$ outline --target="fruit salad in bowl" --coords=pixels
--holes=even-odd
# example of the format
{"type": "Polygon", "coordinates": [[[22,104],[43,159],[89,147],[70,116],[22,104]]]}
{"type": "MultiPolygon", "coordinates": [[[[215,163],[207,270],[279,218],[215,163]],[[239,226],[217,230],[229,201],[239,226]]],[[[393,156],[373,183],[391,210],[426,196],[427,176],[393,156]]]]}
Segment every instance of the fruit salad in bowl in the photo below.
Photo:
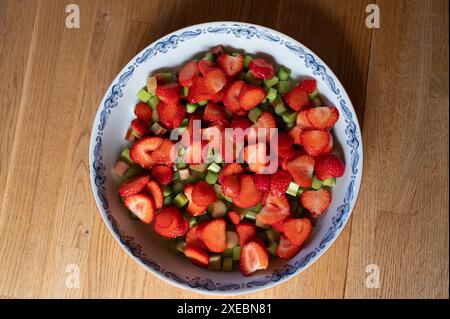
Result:
{"type": "Polygon", "coordinates": [[[121,244],[139,263],[162,278],[178,286],[203,292],[233,294],[258,290],[286,280],[307,267],[326,250],[341,230],[353,207],[360,181],[362,152],[358,124],[349,100],[337,79],[312,53],[291,39],[274,31],[255,26],[230,23],[212,23],[182,30],[150,46],[129,63],[105,97],[97,117],[91,142],[92,175],[94,194],[105,221],[121,244]],[[184,44],[196,38],[200,48],[196,50],[184,44]],[[273,46],[282,46],[279,58],[261,52],[278,52],[273,46]],[[108,145],[107,160],[102,154],[108,145]],[[251,44],[241,38],[255,40],[251,44]],[[120,114],[114,113],[119,106],[120,114]]]}

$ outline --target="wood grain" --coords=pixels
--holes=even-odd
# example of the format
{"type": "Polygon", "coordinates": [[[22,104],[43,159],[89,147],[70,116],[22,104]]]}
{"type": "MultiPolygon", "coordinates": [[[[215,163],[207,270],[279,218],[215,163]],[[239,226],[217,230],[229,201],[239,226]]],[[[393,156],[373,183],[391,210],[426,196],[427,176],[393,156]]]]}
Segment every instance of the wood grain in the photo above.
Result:
{"type": "Polygon", "coordinates": [[[365,28],[367,0],[340,1],[250,0],[222,1],[220,6],[213,0],[115,0],[77,1],[81,14],[81,29],[64,28],[66,0],[38,1],[0,0],[0,113],[2,120],[0,129],[0,298],[156,298],[211,298],[176,288],[151,275],[140,267],[119,248],[98,214],[91,192],[88,168],[88,151],[91,126],[100,100],[116,73],[140,50],[156,39],[181,27],[208,21],[232,20],[256,23],[279,30],[297,39],[314,51],[331,67],[348,91],[359,117],[363,132],[365,161],[363,185],[351,220],[335,243],[320,260],[300,275],[286,283],[265,291],[242,296],[246,298],[309,298],[448,297],[448,32],[448,5],[446,1],[378,1],[381,12],[381,28],[373,30],[365,28]],[[382,284],[381,289],[369,289],[364,285],[366,264],[379,264],[382,284]],[[81,286],[70,290],[65,284],[71,263],[79,266],[81,286]]]}

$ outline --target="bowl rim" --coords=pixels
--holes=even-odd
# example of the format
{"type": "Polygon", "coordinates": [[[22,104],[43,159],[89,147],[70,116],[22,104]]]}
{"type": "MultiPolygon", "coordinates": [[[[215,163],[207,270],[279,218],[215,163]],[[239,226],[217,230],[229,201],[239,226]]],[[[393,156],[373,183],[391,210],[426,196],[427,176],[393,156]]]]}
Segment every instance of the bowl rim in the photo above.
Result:
{"type": "Polygon", "coordinates": [[[328,65],[317,56],[312,50],[288,35],[264,26],[245,22],[227,21],[213,21],[189,26],[174,31],[156,40],[137,53],[118,73],[107,89],[99,105],[92,125],[89,149],[89,168],[91,188],[98,210],[109,231],[113,237],[131,258],[158,278],[172,285],[185,290],[208,295],[237,295],[253,293],[267,289],[286,282],[304,271],[316,262],[332,245],[340,235],[351,216],[359,193],[363,171],[363,145],[360,127],[356,112],[346,91],[342,84],[328,65]],[[96,180],[96,170],[95,155],[98,144],[96,140],[99,134],[99,128],[103,123],[105,115],[102,107],[105,103],[113,89],[123,77],[128,75],[130,70],[140,60],[144,63],[146,52],[159,43],[163,43],[173,37],[192,30],[203,30],[213,27],[226,27],[234,27],[251,28],[277,36],[286,45],[289,43],[302,49],[305,54],[311,55],[317,64],[323,68],[326,75],[330,76],[333,83],[339,91],[339,95],[344,102],[352,120],[353,128],[353,136],[356,140],[356,145],[357,154],[356,163],[351,163],[354,174],[350,183],[354,182],[346,213],[340,225],[320,250],[307,260],[305,265],[296,268],[294,272],[286,275],[275,281],[267,282],[263,285],[256,285],[248,287],[242,287],[237,290],[210,290],[199,287],[193,287],[163,275],[145,263],[132,252],[131,248],[124,243],[119,235],[114,221],[108,218],[107,209],[102,205],[96,180]]]}

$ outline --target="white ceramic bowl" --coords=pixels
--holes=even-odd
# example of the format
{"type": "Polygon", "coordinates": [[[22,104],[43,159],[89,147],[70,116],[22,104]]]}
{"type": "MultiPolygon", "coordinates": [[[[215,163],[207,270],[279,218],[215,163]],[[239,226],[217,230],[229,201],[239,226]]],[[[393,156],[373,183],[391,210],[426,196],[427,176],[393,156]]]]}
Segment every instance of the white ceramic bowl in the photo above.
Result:
{"type": "Polygon", "coordinates": [[[271,287],[288,280],[310,266],[330,247],[342,230],[348,219],[354,206],[361,182],[363,155],[360,130],[357,118],[347,93],[329,67],[307,48],[295,40],[279,32],[261,26],[234,22],[215,22],[192,26],[176,31],[156,41],[143,50],[128,63],[114,80],[101,102],[93,124],[90,145],[90,173],[93,192],[99,210],[108,228],[121,247],[140,265],[158,277],[178,287],[204,293],[230,295],[253,292],[271,287]],[[195,266],[187,259],[170,253],[157,235],[153,233],[150,226],[134,221],[129,218],[125,208],[120,204],[117,189],[119,181],[113,171],[113,166],[120,152],[125,146],[124,136],[134,115],[133,108],[137,101],[136,92],[145,85],[147,76],[158,69],[168,69],[178,67],[187,61],[219,44],[250,53],[267,57],[279,64],[290,68],[294,79],[305,77],[314,77],[318,82],[318,88],[325,101],[339,109],[340,117],[333,131],[335,143],[343,156],[346,167],[345,175],[339,179],[333,190],[333,200],[327,212],[321,216],[310,239],[300,253],[289,261],[278,260],[270,263],[270,268],[247,277],[238,272],[227,273],[221,272],[212,272],[195,266]]]}

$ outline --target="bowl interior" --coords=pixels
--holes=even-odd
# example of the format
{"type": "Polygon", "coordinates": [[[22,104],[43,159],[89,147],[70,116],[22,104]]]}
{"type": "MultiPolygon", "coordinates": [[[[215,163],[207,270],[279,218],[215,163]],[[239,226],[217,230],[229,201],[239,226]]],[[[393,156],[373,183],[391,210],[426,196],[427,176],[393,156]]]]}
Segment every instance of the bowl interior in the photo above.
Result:
{"type": "Polygon", "coordinates": [[[257,26],[232,23],[212,23],[187,28],[176,32],[152,44],[136,56],[121,72],[108,90],[100,106],[93,128],[91,140],[91,174],[94,193],[101,213],[116,238],[142,265],[161,277],[180,287],[197,289],[201,292],[226,293],[236,294],[264,288],[283,281],[307,267],[325,251],[340,232],[351,211],[360,184],[362,150],[359,140],[359,126],[350,100],[339,82],[325,64],[305,47],[291,39],[275,31],[257,26]],[[312,236],[300,253],[289,261],[271,261],[270,268],[246,278],[237,271],[230,273],[208,271],[195,266],[187,259],[173,254],[166,248],[165,241],[154,233],[151,226],[130,219],[126,210],[120,203],[116,188],[120,181],[113,172],[113,166],[122,149],[127,145],[124,136],[134,115],[133,108],[137,101],[136,94],[145,84],[149,74],[159,70],[173,70],[194,57],[202,57],[204,53],[212,47],[219,44],[240,51],[267,58],[277,64],[290,68],[295,81],[309,76],[318,80],[318,88],[327,104],[337,106],[341,116],[333,131],[335,147],[339,150],[346,164],[346,172],[333,189],[333,201],[328,211],[319,218],[312,236]]]}

